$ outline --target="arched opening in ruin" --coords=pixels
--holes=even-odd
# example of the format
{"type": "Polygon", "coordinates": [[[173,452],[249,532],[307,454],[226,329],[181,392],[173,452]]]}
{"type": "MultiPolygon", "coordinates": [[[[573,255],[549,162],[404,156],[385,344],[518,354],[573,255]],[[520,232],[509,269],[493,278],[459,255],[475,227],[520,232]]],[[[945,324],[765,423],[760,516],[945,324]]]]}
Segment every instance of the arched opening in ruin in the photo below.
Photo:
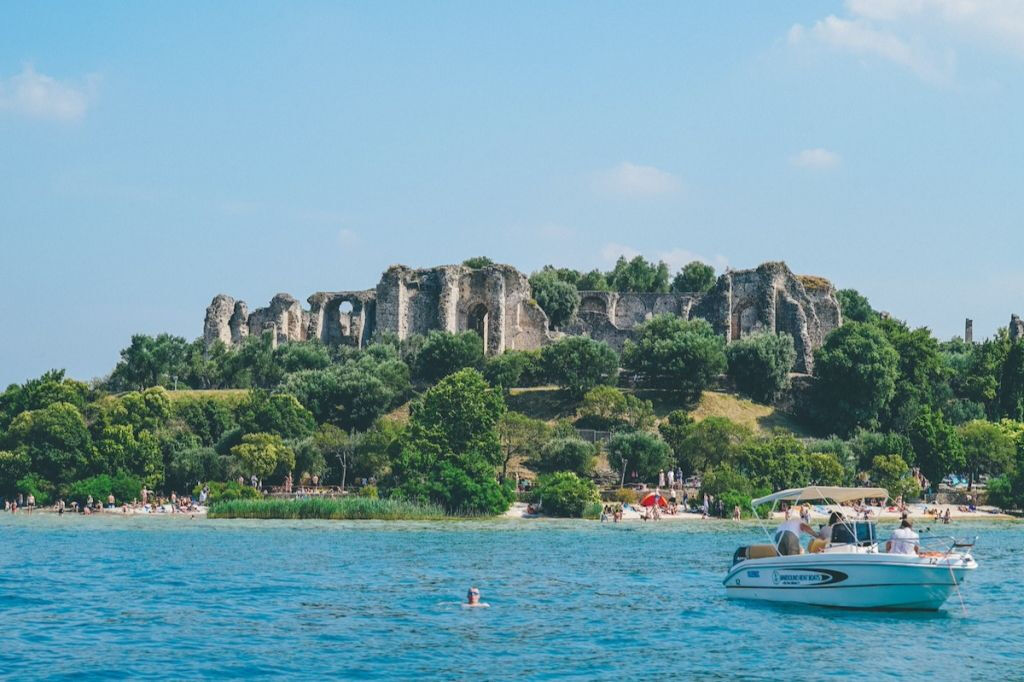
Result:
{"type": "Polygon", "coordinates": [[[483,341],[485,352],[487,347],[489,319],[489,312],[485,304],[479,303],[470,308],[467,320],[467,328],[479,334],[483,341]]]}
{"type": "Polygon", "coordinates": [[[341,336],[346,337],[350,336],[352,331],[352,315],[354,306],[351,301],[344,300],[338,305],[338,322],[341,336]]]}

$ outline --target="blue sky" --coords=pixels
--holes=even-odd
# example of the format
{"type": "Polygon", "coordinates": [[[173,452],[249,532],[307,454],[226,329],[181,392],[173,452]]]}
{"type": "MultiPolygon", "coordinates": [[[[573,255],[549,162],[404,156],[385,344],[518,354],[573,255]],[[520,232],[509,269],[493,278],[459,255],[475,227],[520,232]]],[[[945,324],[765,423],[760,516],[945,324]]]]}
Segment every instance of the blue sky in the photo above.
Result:
{"type": "Polygon", "coordinates": [[[41,3],[7,4],[0,16],[0,385],[61,367],[83,380],[108,373],[133,332],[201,335],[204,307],[221,291],[260,307],[280,290],[304,299],[314,291],[370,288],[392,262],[425,267],[483,254],[529,271],[549,262],[582,268],[609,267],[620,252],[665,259],[675,268],[693,258],[738,269],[781,258],[797,272],[822,275],[867,294],[875,306],[945,338],[961,333],[964,316],[974,317],[976,337],[990,334],[1024,306],[1020,122],[1024,117],[1024,2],[956,0],[850,0],[846,2],[697,2],[41,3]]]}

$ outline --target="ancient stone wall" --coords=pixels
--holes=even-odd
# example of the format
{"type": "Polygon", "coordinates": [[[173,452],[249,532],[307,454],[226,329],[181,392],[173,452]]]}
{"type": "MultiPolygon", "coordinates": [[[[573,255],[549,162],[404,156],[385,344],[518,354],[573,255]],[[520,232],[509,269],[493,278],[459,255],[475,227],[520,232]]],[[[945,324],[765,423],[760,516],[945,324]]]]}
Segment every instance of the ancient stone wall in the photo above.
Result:
{"type": "Polygon", "coordinates": [[[275,343],[316,338],[328,343],[364,347],[376,332],[394,333],[399,339],[436,330],[451,332],[478,331],[489,356],[512,349],[523,350],[536,349],[564,334],[591,336],[620,350],[638,326],[655,315],[664,313],[705,319],[729,341],[760,332],[786,332],[793,337],[797,352],[795,371],[810,373],[813,369],[813,351],[823,343],[825,336],[843,322],[833,286],[823,278],[794,275],[784,263],[764,263],[756,269],[729,271],[721,275],[709,293],[633,293],[582,291],[577,318],[558,330],[550,330],[547,315],[536,305],[526,276],[508,264],[475,269],[455,264],[419,270],[395,264],[386,270],[374,290],[315,293],[307,299],[311,310],[304,311],[297,300],[286,294],[276,294],[268,307],[248,312],[245,303],[222,294],[214,298],[207,310],[203,333],[206,343],[240,344],[247,335],[273,331],[275,343]]]}

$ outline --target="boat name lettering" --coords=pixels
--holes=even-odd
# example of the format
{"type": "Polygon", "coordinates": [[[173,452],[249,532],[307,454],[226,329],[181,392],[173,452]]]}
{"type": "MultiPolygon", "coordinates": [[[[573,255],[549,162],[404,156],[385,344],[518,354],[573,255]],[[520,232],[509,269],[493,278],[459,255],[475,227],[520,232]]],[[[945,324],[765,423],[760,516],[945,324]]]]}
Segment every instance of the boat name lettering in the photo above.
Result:
{"type": "Polygon", "coordinates": [[[824,569],[787,569],[772,571],[772,581],[775,585],[786,586],[821,585],[836,583],[847,579],[847,575],[842,572],[824,569]]]}

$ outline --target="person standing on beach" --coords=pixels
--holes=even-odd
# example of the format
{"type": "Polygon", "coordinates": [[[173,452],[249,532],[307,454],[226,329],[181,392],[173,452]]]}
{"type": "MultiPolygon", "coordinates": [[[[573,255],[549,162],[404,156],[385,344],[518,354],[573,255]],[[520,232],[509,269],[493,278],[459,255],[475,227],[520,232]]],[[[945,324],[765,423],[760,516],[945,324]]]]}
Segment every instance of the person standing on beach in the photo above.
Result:
{"type": "Polygon", "coordinates": [[[30,493],[27,498],[27,503],[26,508],[28,513],[31,514],[35,506],[35,499],[34,494],[30,493]]]}
{"type": "Polygon", "coordinates": [[[741,509],[739,505],[735,505],[733,511],[733,519],[737,521],[741,519],[741,509]]]}

